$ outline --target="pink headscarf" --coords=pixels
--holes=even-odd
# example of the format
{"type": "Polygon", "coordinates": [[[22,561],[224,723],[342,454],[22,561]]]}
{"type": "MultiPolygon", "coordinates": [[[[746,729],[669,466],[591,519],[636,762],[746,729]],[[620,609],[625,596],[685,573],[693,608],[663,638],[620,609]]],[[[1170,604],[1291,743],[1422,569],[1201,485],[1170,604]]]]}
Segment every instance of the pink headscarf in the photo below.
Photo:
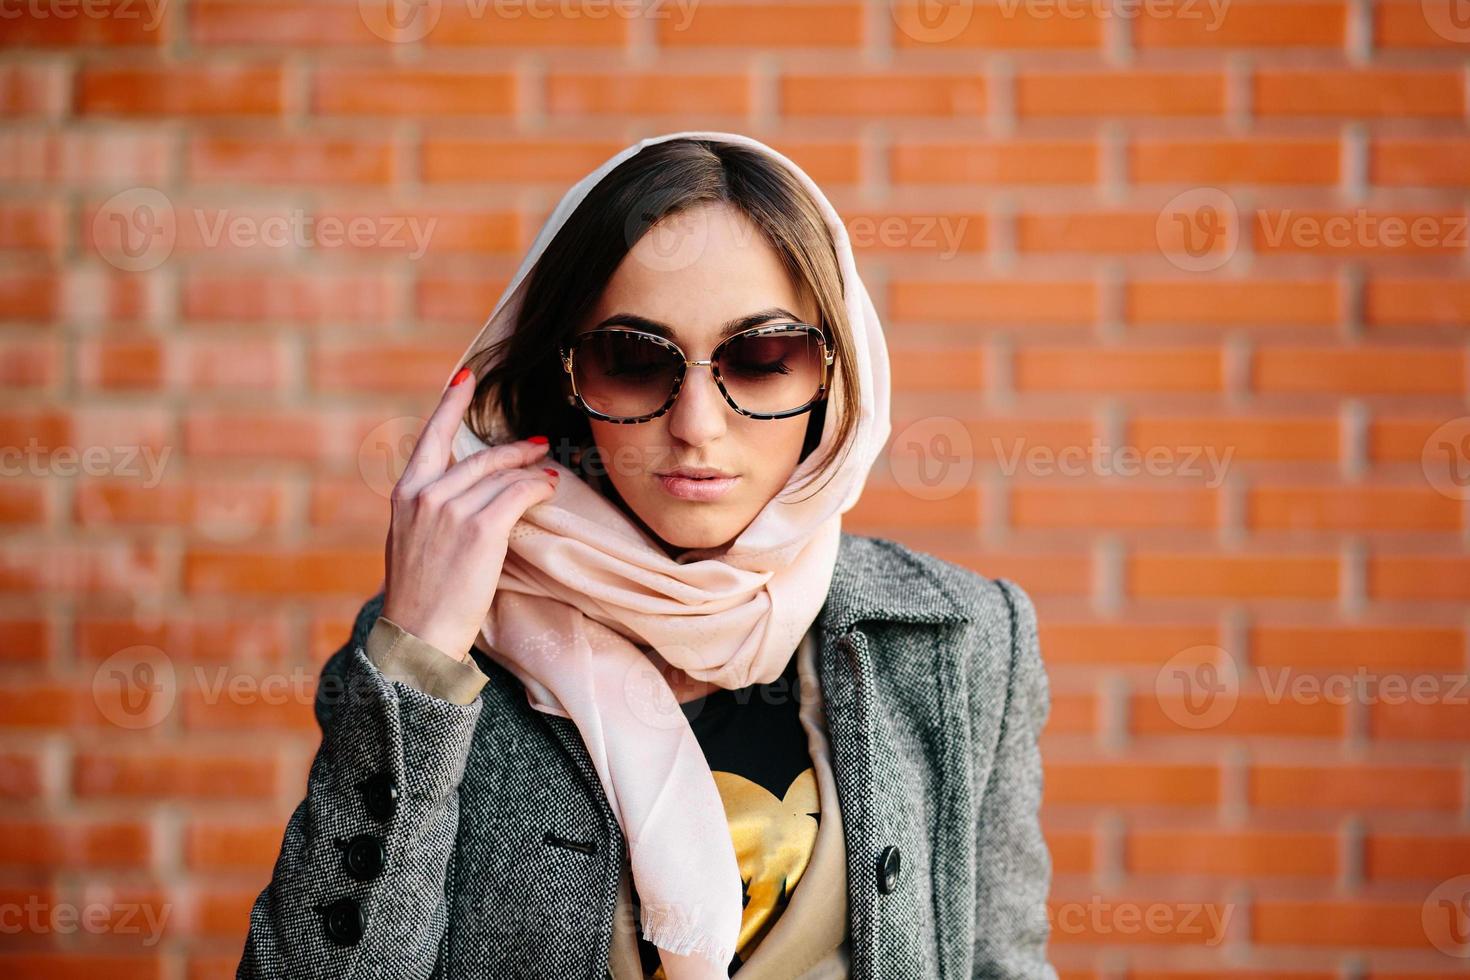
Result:
{"type": "MultiPolygon", "coordinates": [[[[671,689],[640,647],[649,648],[693,678],[730,689],[776,680],[825,603],[839,544],[840,516],[857,502],[872,464],[889,437],[890,367],[881,325],[855,265],[846,227],[819,187],[788,158],[754,139],[734,133],[687,131],[646,138],[620,151],[570,189],[545,222],[502,298],[455,368],[513,331],[528,275],[556,233],[594,186],[613,168],[650,145],[677,138],[713,140],[756,148],[790,170],[818,203],[836,244],[854,343],[836,356],[852,360],[861,385],[854,444],[827,485],[801,502],[771,501],[717,558],[688,551],[673,559],[615,504],[548,455],[543,462],[563,471],[554,498],[529,508],[512,530],[504,570],[482,631],[490,654],[524,683],[531,707],[575,722],[628,843],[632,874],[642,901],[642,934],[659,949],[669,979],[727,977],[742,919],[742,886],[732,839],[716,784],[699,745],[671,689]]],[[[787,486],[806,477],[836,436],[842,379],[835,367],[821,442],[795,469],[787,486]]],[[[453,458],[463,459],[486,446],[462,420],[452,443],[453,458]]],[[[517,439],[498,418],[491,421],[491,444],[517,439]]]]}

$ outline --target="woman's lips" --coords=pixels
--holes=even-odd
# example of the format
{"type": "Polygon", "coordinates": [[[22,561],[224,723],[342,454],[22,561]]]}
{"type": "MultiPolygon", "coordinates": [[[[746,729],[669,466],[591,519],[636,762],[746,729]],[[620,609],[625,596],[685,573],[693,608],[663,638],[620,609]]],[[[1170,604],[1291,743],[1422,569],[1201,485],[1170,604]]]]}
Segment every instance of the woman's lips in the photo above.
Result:
{"type": "Polygon", "coordinates": [[[716,500],[725,495],[740,478],[733,477],[698,479],[668,476],[659,474],[658,479],[668,494],[681,499],[704,502],[716,500]]]}

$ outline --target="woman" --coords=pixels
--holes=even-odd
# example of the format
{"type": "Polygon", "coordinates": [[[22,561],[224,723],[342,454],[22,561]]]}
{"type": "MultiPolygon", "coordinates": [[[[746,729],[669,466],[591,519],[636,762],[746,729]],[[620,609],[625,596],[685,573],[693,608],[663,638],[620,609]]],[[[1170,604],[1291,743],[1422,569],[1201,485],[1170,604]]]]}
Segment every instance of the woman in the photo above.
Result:
{"type": "Polygon", "coordinates": [[[394,490],[383,588],[361,608],[352,637],[327,663],[315,706],[324,737],[270,883],[255,903],[239,976],[536,977],[1055,977],[1045,955],[1050,860],[1039,827],[1039,734],[1050,704],[1030,600],[1018,588],[886,540],[843,534],[840,525],[889,435],[889,375],[884,339],[840,219],[818,187],[786,157],[743,135],[689,131],[643,140],[621,151],[566,193],[446,389],[394,490]]]}

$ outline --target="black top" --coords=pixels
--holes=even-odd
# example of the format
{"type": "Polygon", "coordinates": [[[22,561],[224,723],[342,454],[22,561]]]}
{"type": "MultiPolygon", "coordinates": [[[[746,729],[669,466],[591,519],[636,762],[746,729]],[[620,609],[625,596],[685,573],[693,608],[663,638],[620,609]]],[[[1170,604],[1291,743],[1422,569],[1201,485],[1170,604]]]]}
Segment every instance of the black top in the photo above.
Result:
{"type": "MultiPolygon", "coordinates": [[[[797,655],[794,651],[782,675],[768,684],[756,684],[735,690],[719,689],[681,705],[716,779],[730,824],[742,880],[744,905],[740,943],[727,971],[732,976],[783,911],[809,859],[819,818],[818,798],[806,732],[799,715],[802,700],[797,655]]],[[[644,976],[664,980],[657,948],[646,940],[636,926],[644,976]]],[[[631,891],[636,924],[639,902],[635,887],[631,891]]]]}

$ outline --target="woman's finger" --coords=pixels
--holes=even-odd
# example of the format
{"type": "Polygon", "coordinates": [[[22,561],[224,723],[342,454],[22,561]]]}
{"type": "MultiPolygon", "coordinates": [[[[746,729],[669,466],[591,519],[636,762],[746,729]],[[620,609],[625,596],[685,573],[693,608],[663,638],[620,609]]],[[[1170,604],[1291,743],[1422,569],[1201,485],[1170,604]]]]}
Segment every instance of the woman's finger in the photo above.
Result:
{"type": "Polygon", "coordinates": [[[511,467],[528,466],[540,458],[549,447],[546,442],[537,443],[526,440],[518,440],[513,442],[487,447],[453,463],[444,474],[434,482],[446,496],[452,497],[462,492],[488,473],[511,467]]]}
{"type": "Polygon", "coordinates": [[[443,474],[448,463],[453,437],[472,399],[476,385],[474,376],[468,367],[463,367],[454,377],[445,390],[437,407],[425,425],[408,460],[395,488],[395,496],[414,497],[429,483],[443,474]]]}

